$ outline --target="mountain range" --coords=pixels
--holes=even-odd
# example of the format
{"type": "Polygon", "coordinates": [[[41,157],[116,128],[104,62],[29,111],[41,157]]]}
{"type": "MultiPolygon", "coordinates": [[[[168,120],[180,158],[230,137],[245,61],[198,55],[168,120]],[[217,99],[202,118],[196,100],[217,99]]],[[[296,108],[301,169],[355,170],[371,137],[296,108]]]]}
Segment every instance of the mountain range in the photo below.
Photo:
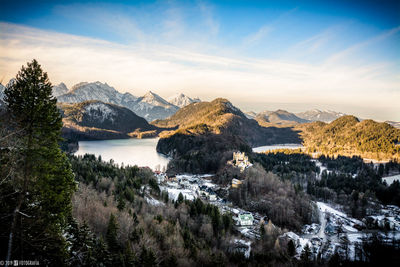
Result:
{"type": "Polygon", "coordinates": [[[53,95],[57,97],[58,102],[69,103],[79,103],[84,101],[97,100],[105,103],[109,103],[125,107],[129,109],[139,116],[145,118],[148,122],[158,119],[163,119],[168,117],[175,113],[179,108],[191,103],[201,101],[198,99],[192,99],[182,94],[175,97],[169,102],[153,92],[149,91],[143,96],[137,97],[129,93],[121,93],[106,83],[96,82],[89,83],[87,82],[83,82],[75,85],[70,90],[62,83],[53,87],[53,95]]]}
{"type": "Polygon", "coordinates": [[[200,102],[202,101],[198,98],[195,98],[193,99],[181,93],[180,93],[168,98],[168,102],[180,108],[182,108],[192,103],[200,102]]]}
{"type": "Polygon", "coordinates": [[[148,135],[155,136],[158,128],[150,124],[144,119],[138,116],[133,112],[127,108],[110,103],[106,103],[96,100],[91,100],[78,103],[59,103],[58,106],[63,118],[63,125],[62,134],[64,138],[75,140],[111,139],[121,138],[138,137],[140,138],[148,135]]]}
{"type": "Polygon", "coordinates": [[[295,113],[296,116],[302,119],[307,120],[312,122],[315,121],[319,121],[326,122],[328,123],[333,121],[342,116],[346,115],[346,114],[339,112],[332,111],[326,110],[328,111],[323,111],[316,109],[312,109],[314,110],[304,111],[306,112],[295,113]]]}
{"type": "MultiPolygon", "coordinates": [[[[180,109],[192,103],[197,103],[201,100],[197,98],[191,98],[181,93],[175,95],[166,100],[150,90],[144,96],[138,97],[128,93],[121,93],[111,86],[106,83],[98,82],[82,82],[75,85],[69,90],[67,86],[63,83],[53,86],[53,95],[57,98],[59,103],[82,103],[80,102],[95,100],[128,108],[137,115],[144,118],[149,122],[159,119],[165,119],[176,113],[180,109]]],[[[249,119],[255,119],[260,125],[265,127],[272,126],[283,127],[312,122],[317,121],[330,122],[346,114],[333,111],[323,111],[316,109],[298,113],[293,113],[280,109],[275,111],[264,111],[259,113],[251,112],[243,113],[249,119]]],[[[0,102],[4,97],[4,91],[5,87],[0,83],[0,102]]],[[[400,129],[400,122],[388,121],[386,122],[400,129]]],[[[14,79],[10,79],[8,85],[12,83],[14,79]]]]}
{"type": "Polygon", "coordinates": [[[245,113],[248,118],[254,119],[258,121],[260,125],[265,126],[292,126],[300,123],[307,123],[317,121],[327,122],[328,123],[346,114],[333,111],[323,111],[316,109],[298,113],[292,113],[281,109],[274,111],[270,111],[266,110],[259,113],[256,113],[251,111],[245,113]]]}
{"type": "Polygon", "coordinates": [[[300,118],[294,114],[284,110],[278,109],[280,110],[272,111],[267,111],[261,112],[256,115],[254,119],[261,125],[263,126],[278,125],[283,125],[287,126],[296,124],[301,123],[306,123],[311,121],[309,120],[308,120],[300,118]]]}

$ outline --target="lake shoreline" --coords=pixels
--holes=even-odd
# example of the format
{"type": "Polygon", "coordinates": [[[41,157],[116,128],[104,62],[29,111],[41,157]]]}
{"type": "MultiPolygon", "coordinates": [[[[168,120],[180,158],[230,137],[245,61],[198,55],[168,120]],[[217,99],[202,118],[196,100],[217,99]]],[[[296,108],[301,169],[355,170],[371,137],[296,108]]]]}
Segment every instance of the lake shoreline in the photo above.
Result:
{"type": "Polygon", "coordinates": [[[108,161],[112,160],[116,164],[125,166],[130,165],[136,165],[142,167],[148,167],[153,170],[166,168],[170,159],[164,155],[156,151],[156,148],[159,138],[128,138],[126,139],[98,140],[82,141],[78,141],[79,149],[73,154],[77,156],[82,156],[85,154],[93,154],[96,156],[101,156],[103,160],[108,161]]]}

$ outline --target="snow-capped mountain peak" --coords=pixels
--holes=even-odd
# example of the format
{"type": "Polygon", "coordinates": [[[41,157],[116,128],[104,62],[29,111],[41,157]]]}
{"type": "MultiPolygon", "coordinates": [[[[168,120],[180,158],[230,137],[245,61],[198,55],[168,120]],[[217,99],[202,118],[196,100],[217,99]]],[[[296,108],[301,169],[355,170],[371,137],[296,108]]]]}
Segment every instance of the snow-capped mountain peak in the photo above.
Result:
{"type": "Polygon", "coordinates": [[[107,103],[120,104],[122,96],[116,89],[106,84],[102,83],[98,81],[93,83],[83,82],[79,83],[73,86],[70,92],[59,96],[58,98],[59,102],[76,103],[91,100],[98,100],[107,103]]]}
{"type": "Polygon", "coordinates": [[[61,95],[66,94],[68,91],[68,89],[65,84],[61,82],[61,83],[52,87],[53,96],[57,97],[61,95]]]}
{"type": "Polygon", "coordinates": [[[195,98],[193,99],[187,96],[182,93],[179,93],[169,98],[168,99],[169,103],[170,103],[181,108],[186,106],[192,103],[199,102],[200,102],[200,100],[199,98],[195,98]]]}
{"type": "Polygon", "coordinates": [[[172,107],[171,103],[170,103],[158,95],[154,93],[151,91],[149,91],[141,98],[140,99],[141,102],[143,102],[156,106],[162,106],[168,108],[172,107]]]}
{"type": "Polygon", "coordinates": [[[70,91],[57,97],[58,102],[73,103],[78,103],[86,101],[95,100],[101,101],[101,102],[114,104],[128,108],[137,115],[142,117],[149,121],[157,119],[163,119],[172,115],[180,108],[168,102],[158,95],[151,91],[148,92],[143,96],[139,98],[129,93],[121,93],[111,86],[105,83],[97,81],[95,82],[82,82],[74,85],[70,91]]]}

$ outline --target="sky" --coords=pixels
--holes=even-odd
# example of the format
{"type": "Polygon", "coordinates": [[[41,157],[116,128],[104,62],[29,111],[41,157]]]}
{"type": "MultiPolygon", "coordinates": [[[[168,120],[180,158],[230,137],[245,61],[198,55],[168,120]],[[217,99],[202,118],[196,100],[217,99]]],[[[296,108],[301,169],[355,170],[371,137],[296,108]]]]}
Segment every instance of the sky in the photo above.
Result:
{"type": "Polygon", "coordinates": [[[255,111],[285,109],[294,113],[311,109],[334,110],[366,118],[400,121],[400,1],[340,1],[295,1],[131,1],[0,1],[0,81],[4,84],[17,73],[21,66],[35,57],[48,73],[52,84],[64,82],[69,88],[82,81],[98,81],[105,82],[120,91],[140,96],[150,90],[164,97],[182,93],[208,101],[218,97],[225,97],[244,111],[255,111]]]}

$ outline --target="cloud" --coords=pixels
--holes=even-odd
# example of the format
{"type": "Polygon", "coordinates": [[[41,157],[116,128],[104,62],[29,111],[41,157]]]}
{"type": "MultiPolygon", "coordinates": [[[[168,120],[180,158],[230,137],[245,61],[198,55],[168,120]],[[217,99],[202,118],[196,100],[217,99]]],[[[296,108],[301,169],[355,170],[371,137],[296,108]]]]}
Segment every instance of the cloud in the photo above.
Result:
{"type": "Polygon", "coordinates": [[[295,53],[300,53],[303,55],[308,55],[316,52],[324,48],[328,45],[330,41],[334,39],[334,37],[338,35],[338,34],[341,29],[341,27],[337,26],[333,26],[311,37],[301,41],[291,47],[287,53],[291,55],[295,53]]]}
{"type": "Polygon", "coordinates": [[[217,20],[214,19],[213,10],[213,8],[208,4],[202,1],[198,1],[198,6],[200,10],[204,20],[204,24],[207,26],[208,30],[209,33],[213,36],[217,35],[219,32],[219,28],[220,26],[217,20]]]}
{"type": "Polygon", "coordinates": [[[308,109],[306,103],[318,103],[322,105],[353,105],[355,100],[365,107],[374,107],[381,110],[380,114],[376,114],[376,118],[394,119],[393,110],[400,114],[398,105],[400,82],[398,73],[387,72],[391,65],[387,63],[371,64],[355,67],[339,64],[319,65],[268,59],[258,59],[235,56],[228,57],[199,50],[189,50],[176,46],[169,46],[158,44],[146,44],[124,45],[106,41],[48,31],[6,23],[0,23],[0,76],[7,80],[13,77],[24,63],[35,58],[41,63],[53,83],[65,82],[69,86],[82,81],[98,81],[106,82],[121,91],[128,91],[139,96],[149,89],[154,90],[164,96],[168,96],[180,91],[207,100],[222,96],[231,100],[239,106],[243,103],[257,102],[270,103],[304,103],[304,109],[308,109]]]}
{"type": "Polygon", "coordinates": [[[339,52],[332,55],[326,60],[326,64],[334,64],[340,61],[349,59],[349,56],[367,47],[385,40],[386,39],[396,34],[400,31],[400,26],[398,26],[394,28],[386,31],[366,40],[362,42],[357,43],[339,52]]]}
{"type": "Polygon", "coordinates": [[[273,29],[270,25],[264,25],[256,32],[252,34],[251,34],[244,39],[244,44],[247,46],[252,46],[257,44],[265,38],[273,29]]]}

